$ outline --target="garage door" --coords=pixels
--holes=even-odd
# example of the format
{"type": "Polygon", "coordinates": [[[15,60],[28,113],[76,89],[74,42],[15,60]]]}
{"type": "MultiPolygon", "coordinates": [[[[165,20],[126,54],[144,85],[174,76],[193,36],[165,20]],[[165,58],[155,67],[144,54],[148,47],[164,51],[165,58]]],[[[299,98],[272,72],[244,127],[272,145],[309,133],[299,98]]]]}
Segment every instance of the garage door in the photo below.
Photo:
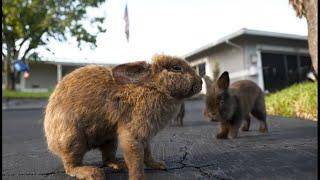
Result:
{"type": "Polygon", "coordinates": [[[311,62],[310,56],[306,55],[291,54],[287,54],[273,53],[263,52],[261,54],[263,69],[264,86],[266,91],[273,92],[282,89],[295,83],[307,80],[307,74],[312,71],[311,62]]]}

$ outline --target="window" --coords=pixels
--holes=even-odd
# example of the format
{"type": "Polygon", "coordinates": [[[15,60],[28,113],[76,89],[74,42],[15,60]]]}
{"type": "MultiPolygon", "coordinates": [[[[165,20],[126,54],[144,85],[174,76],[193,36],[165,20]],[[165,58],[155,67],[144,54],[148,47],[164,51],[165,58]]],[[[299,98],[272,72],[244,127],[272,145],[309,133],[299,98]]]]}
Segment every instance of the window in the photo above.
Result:
{"type": "Polygon", "coordinates": [[[199,72],[199,76],[202,77],[206,75],[206,69],[205,68],[206,64],[204,63],[202,63],[198,65],[199,72]]]}
{"type": "Polygon", "coordinates": [[[277,53],[262,52],[261,56],[262,56],[263,73],[264,83],[265,90],[271,92],[282,89],[295,83],[307,80],[307,75],[312,69],[310,56],[304,55],[295,54],[277,53]]]}
{"type": "Polygon", "coordinates": [[[299,74],[298,65],[297,56],[295,55],[287,55],[286,58],[287,67],[288,81],[289,81],[288,84],[290,85],[296,83],[298,80],[299,82],[299,74]]]}
{"type": "Polygon", "coordinates": [[[204,63],[200,63],[202,64],[198,64],[194,66],[192,66],[192,67],[199,76],[202,77],[206,75],[206,67],[205,69],[206,64],[204,63]]]}

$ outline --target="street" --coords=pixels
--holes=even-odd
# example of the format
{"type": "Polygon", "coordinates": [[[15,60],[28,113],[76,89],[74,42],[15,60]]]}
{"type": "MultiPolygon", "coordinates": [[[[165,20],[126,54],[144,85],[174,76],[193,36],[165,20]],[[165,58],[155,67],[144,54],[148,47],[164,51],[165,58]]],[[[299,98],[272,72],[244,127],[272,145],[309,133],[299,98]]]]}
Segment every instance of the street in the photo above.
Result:
{"type": "MultiPolygon", "coordinates": [[[[269,133],[265,134],[258,132],[258,122],[254,118],[249,132],[240,132],[239,137],[233,140],[218,140],[214,138],[219,128],[217,123],[209,122],[205,120],[202,114],[204,102],[199,100],[191,100],[186,102],[186,112],[184,122],[184,127],[169,126],[159,133],[152,141],[152,153],[155,158],[166,162],[168,171],[145,169],[146,179],[236,179],[300,179],[307,180],[317,179],[317,122],[290,118],[274,117],[269,116],[267,120],[269,127],[269,133]]],[[[62,163],[59,158],[49,153],[47,149],[43,132],[43,123],[44,109],[25,109],[23,110],[3,110],[2,125],[2,179],[73,179],[65,174],[62,163]]],[[[84,157],[84,164],[102,167],[101,153],[94,149],[84,157]]],[[[127,179],[127,171],[113,172],[105,167],[107,179],[127,179]]],[[[118,149],[117,156],[122,157],[121,153],[118,149]]]]}

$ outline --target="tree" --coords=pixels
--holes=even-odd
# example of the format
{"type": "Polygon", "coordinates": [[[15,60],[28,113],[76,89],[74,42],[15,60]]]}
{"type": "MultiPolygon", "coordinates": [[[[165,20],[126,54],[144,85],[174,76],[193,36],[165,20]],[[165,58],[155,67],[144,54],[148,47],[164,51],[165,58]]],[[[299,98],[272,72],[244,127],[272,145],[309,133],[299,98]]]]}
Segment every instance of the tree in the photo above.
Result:
{"type": "Polygon", "coordinates": [[[297,14],[297,16],[301,18],[303,16],[306,18],[308,27],[308,39],[309,49],[313,66],[313,67],[315,71],[316,75],[318,75],[318,55],[317,51],[318,49],[318,39],[317,34],[318,36],[318,25],[317,21],[318,21],[317,15],[318,9],[318,0],[289,0],[289,1],[293,6],[297,14]]]}
{"type": "Polygon", "coordinates": [[[104,17],[87,17],[86,15],[88,8],[97,8],[106,0],[2,0],[2,55],[6,79],[5,84],[5,88],[14,90],[14,73],[13,62],[18,58],[24,61],[31,56],[36,57],[35,49],[40,46],[46,46],[52,38],[59,41],[65,41],[71,37],[75,37],[78,43],[80,49],[83,43],[88,43],[92,49],[96,47],[96,38],[99,33],[107,31],[103,26],[104,17]],[[90,32],[87,27],[86,29],[84,22],[91,22],[90,32]]]}

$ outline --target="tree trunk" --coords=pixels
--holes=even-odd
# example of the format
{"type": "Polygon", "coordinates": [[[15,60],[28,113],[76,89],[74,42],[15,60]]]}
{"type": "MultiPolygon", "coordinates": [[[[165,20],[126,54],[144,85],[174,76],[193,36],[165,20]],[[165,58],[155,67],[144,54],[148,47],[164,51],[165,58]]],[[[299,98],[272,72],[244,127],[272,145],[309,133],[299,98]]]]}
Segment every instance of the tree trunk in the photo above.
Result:
{"type": "Polygon", "coordinates": [[[10,90],[11,88],[11,83],[12,85],[11,78],[11,70],[9,57],[7,56],[5,60],[5,90],[10,90]]]}
{"type": "Polygon", "coordinates": [[[318,39],[317,35],[318,31],[317,15],[318,7],[318,0],[289,0],[289,1],[293,6],[297,14],[297,16],[301,17],[303,16],[306,18],[308,27],[308,41],[309,51],[311,58],[313,68],[317,78],[318,72],[318,52],[317,54],[318,48],[318,39]]]}
{"type": "Polygon", "coordinates": [[[15,85],[16,74],[14,70],[12,73],[11,71],[11,86],[10,90],[14,90],[13,91],[17,89],[15,87],[16,83],[15,85]]]}
{"type": "Polygon", "coordinates": [[[5,90],[15,90],[15,74],[11,59],[13,59],[9,56],[7,56],[5,60],[5,90]]]}
{"type": "Polygon", "coordinates": [[[318,75],[318,46],[318,39],[317,34],[318,36],[317,10],[318,5],[317,2],[319,0],[305,0],[304,2],[305,10],[306,8],[306,13],[305,15],[307,20],[308,26],[308,38],[309,50],[311,57],[312,62],[316,75],[318,75]]]}

